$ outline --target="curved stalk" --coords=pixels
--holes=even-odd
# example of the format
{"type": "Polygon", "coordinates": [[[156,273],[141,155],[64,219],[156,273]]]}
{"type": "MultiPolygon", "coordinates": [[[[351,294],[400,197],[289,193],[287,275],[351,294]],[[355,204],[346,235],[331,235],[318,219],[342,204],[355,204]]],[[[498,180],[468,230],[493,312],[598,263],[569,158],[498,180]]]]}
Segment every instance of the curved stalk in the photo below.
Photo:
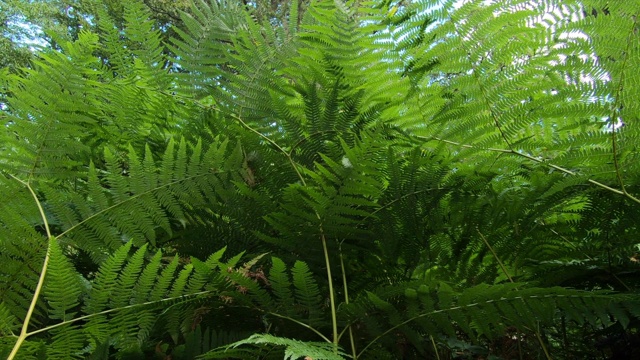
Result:
{"type": "MultiPolygon", "coordinates": [[[[347,282],[345,269],[342,251],[342,241],[339,247],[339,255],[342,275],[343,285],[344,292],[345,304],[349,304],[348,286],[347,282]]],[[[346,327],[349,332],[349,336],[350,344],[352,352],[352,359],[357,360],[357,355],[353,333],[351,323],[346,327]]]]}
{"type": "Polygon", "coordinates": [[[335,293],[333,287],[332,275],[331,271],[329,255],[326,239],[323,232],[321,236],[326,267],[327,267],[327,274],[329,290],[330,303],[332,323],[333,343],[337,348],[339,337],[337,326],[337,314],[335,302],[335,293]]]}
{"type": "Polygon", "coordinates": [[[29,324],[37,303],[40,294],[42,290],[47,271],[50,258],[51,245],[52,241],[57,241],[51,234],[48,222],[41,204],[36,194],[30,184],[19,179],[11,174],[11,176],[15,179],[24,184],[30,192],[39,210],[47,235],[47,240],[48,242],[46,254],[43,263],[38,282],[29,307],[23,323],[21,331],[12,350],[7,359],[8,360],[13,360],[17,354],[21,346],[27,337],[30,335],[28,331],[29,324]]]}
{"type": "MultiPolygon", "coordinates": [[[[434,140],[465,148],[471,148],[481,150],[504,153],[523,157],[537,163],[539,163],[569,175],[576,176],[578,174],[570,170],[554,164],[549,163],[542,159],[523,153],[512,150],[495,148],[483,148],[472,145],[456,142],[435,137],[429,138],[422,136],[416,135],[415,138],[425,141],[429,141],[434,140]]],[[[632,195],[625,189],[621,190],[614,188],[592,179],[587,179],[587,182],[607,190],[623,196],[639,204],[640,204],[640,199],[632,195]]]]}

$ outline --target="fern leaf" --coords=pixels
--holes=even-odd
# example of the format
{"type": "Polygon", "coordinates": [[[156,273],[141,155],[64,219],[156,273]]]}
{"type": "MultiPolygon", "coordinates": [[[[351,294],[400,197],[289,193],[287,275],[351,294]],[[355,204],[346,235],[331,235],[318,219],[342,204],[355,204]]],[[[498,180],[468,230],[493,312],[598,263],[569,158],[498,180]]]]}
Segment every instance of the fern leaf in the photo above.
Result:
{"type": "Polygon", "coordinates": [[[269,279],[274,295],[285,310],[289,308],[292,302],[293,296],[292,292],[290,288],[291,281],[287,273],[285,263],[280,259],[276,257],[272,257],[272,265],[269,274],[269,279]]]}
{"type": "Polygon", "coordinates": [[[298,303],[303,306],[305,313],[308,313],[308,319],[313,323],[315,323],[321,319],[322,315],[322,300],[318,286],[307,264],[301,261],[296,261],[291,271],[292,272],[293,282],[295,289],[295,296],[298,303]]]}
{"type": "Polygon", "coordinates": [[[52,358],[79,359],[85,359],[85,335],[79,326],[66,325],[52,330],[52,339],[47,345],[46,356],[52,358]]]}
{"type": "Polygon", "coordinates": [[[332,360],[342,360],[347,355],[332,344],[313,342],[305,342],[274,336],[267,334],[254,334],[248,338],[229,345],[228,348],[235,348],[244,345],[254,345],[263,346],[267,345],[276,346],[285,346],[285,352],[284,359],[289,360],[293,360],[302,357],[309,357],[313,359],[332,360]]]}
{"type": "Polygon", "coordinates": [[[77,313],[79,302],[79,298],[83,290],[80,274],[77,273],[68,259],[63,253],[56,239],[50,241],[50,247],[49,251],[50,257],[48,271],[48,275],[44,287],[44,295],[47,301],[49,308],[49,317],[53,319],[64,321],[72,319],[77,313]]]}
{"type": "Polygon", "coordinates": [[[101,265],[97,273],[96,278],[93,282],[88,301],[85,303],[84,312],[89,313],[96,313],[105,309],[111,298],[112,293],[117,286],[117,278],[127,259],[130,250],[133,244],[130,241],[123,245],[101,265]]]}

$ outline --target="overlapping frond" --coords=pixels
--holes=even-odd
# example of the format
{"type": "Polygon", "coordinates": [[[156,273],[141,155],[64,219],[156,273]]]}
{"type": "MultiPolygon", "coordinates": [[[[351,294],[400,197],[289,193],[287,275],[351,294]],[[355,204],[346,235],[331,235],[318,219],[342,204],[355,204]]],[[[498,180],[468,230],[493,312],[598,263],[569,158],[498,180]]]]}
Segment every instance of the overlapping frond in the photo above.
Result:
{"type": "MultiPolygon", "coordinates": [[[[83,358],[88,354],[100,352],[102,348],[114,348],[123,352],[136,353],[149,336],[153,329],[168,333],[176,338],[190,329],[183,322],[197,322],[198,304],[196,300],[203,297],[212,301],[228,287],[219,275],[227,273],[227,265],[234,267],[234,262],[224,264],[213,262],[183,265],[177,256],[172,257],[164,264],[161,250],[150,255],[146,245],[131,253],[132,242],[126,243],[103,262],[92,278],[85,278],[75,270],[57,242],[51,241],[49,274],[45,282],[44,295],[46,312],[41,315],[39,330],[33,330],[33,334],[48,330],[51,336],[46,348],[46,355],[50,357],[69,358],[83,358]],[[159,312],[167,307],[175,309],[169,314],[160,315],[163,321],[159,321],[159,312]],[[174,317],[180,321],[172,323],[174,317]],[[217,277],[218,281],[209,281],[217,277]]],[[[3,331],[10,331],[16,319],[8,313],[3,303],[0,313],[3,331]]],[[[20,351],[21,356],[28,356],[32,349],[25,345],[20,351]]]]}
{"type": "Polygon", "coordinates": [[[173,29],[178,36],[168,46],[140,0],[127,3],[117,21],[105,10],[97,11],[97,34],[82,32],[76,42],[60,42],[58,50],[42,51],[33,67],[19,74],[2,73],[2,89],[9,101],[1,106],[0,193],[9,195],[0,203],[0,356],[7,355],[18,338],[19,359],[42,354],[56,358],[117,357],[228,358],[343,358],[348,347],[353,358],[423,358],[454,349],[456,342],[481,346],[489,356],[501,339],[544,351],[569,352],[567,342],[586,328],[628,329],[640,315],[634,299],[597,289],[613,289],[631,294],[638,286],[638,153],[639,5],[599,1],[464,1],[298,2],[264,11],[264,3],[197,0],[182,18],[185,27],[173,29]],[[268,16],[289,10],[289,18],[273,19],[268,16]],[[28,328],[16,338],[33,310],[28,328]],[[269,254],[271,267],[258,261],[269,254]],[[176,57],[167,59],[165,45],[176,57]]]}
{"type": "Polygon", "coordinates": [[[185,226],[187,222],[193,222],[198,216],[188,211],[196,206],[213,206],[223,200],[228,189],[230,181],[240,179],[241,155],[238,148],[229,150],[228,140],[212,144],[205,152],[200,141],[188,150],[188,144],[183,139],[178,145],[171,139],[161,162],[158,166],[148,146],[142,160],[130,146],[127,159],[121,158],[107,149],[105,153],[106,169],[98,170],[92,163],[89,167],[88,178],[82,182],[86,193],[61,191],[58,187],[43,186],[42,191],[47,200],[46,206],[51,212],[50,222],[60,228],[61,240],[71,239],[75,245],[98,259],[120,245],[123,240],[132,239],[140,245],[148,241],[155,245],[159,236],[169,237],[176,226],[185,226]]]}
{"type": "Polygon", "coordinates": [[[481,337],[492,338],[503,336],[509,327],[523,333],[537,332],[540,327],[554,325],[560,316],[568,320],[598,326],[609,326],[616,320],[625,323],[637,313],[637,303],[630,298],[620,297],[617,302],[612,302],[612,296],[602,293],[584,292],[562,288],[521,288],[519,284],[495,285],[482,285],[457,292],[445,283],[412,285],[385,290],[381,289],[378,294],[371,292],[358,304],[350,305],[347,312],[362,322],[367,332],[371,332],[372,341],[364,346],[361,354],[365,359],[378,354],[363,355],[370,349],[381,350],[375,343],[396,342],[399,336],[412,343],[421,354],[430,353],[424,333],[438,338],[449,337],[457,337],[461,332],[474,339],[481,337]]]}
{"type": "MultiPolygon", "coordinates": [[[[459,144],[459,155],[468,157],[473,150],[460,145],[474,145],[480,152],[492,148],[521,152],[562,164],[560,158],[572,148],[583,152],[582,159],[602,151],[607,152],[607,136],[602,119],[607,113],[607,91],[596,95],[603,88],[595,84],[606,82],[604,70],[588,60],[579,66],[569,62],[573,58],[591,58],[594,48],[571,22],[580,13],[576,3],[557,6],[547,3],[536,5],[518,1],[487,3],[477,1],[458,7],[452,2],[445,3],[440,10],[433,12],[437,25],[427,29],[425,37],[436,40],[417,47],[411,52],[412,66],[424,66],[434,64],[427,73],[421,73],[419,104],[425,104],[434,101],[440,106],[421,106],[424,116],[402,123],[418,133],[436,141],[452,141],[459,144]],[[585,143],[566,144],[577,141],[577,128],[582,136],[589,135],[585,143]],[[464,120],[451,123],[448,119],[455,118],[464,120]]],[[[509,166],[515,166],[521,159],[511,157],[509,166]]],[[[567,169],[577,169],[579,164],[567,164],[567,169]]]]}

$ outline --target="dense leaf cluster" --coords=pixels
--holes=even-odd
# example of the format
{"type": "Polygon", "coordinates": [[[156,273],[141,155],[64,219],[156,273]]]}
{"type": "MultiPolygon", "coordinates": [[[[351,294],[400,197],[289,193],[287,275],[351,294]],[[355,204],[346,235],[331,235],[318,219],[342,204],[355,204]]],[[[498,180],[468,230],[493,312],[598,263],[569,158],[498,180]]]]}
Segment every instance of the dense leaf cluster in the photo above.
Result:
{"type": "Polygon", "coordinates": [[[301,10],[298,1],[268,10],[249,1],[195,1],[168,37],[141,1],[126,2],[119,13],[97,1],[95,25],[39,54],[29,69],[0,73],[0,91],[7,100],[0,111],[0,355],[18,359],[239,358],[331,359],[504,358],[632,358],[637,355],[639,266],[640,144],[640,6],[632,2],[584,1],[423,1],[409,2],[315,2],[301,10]]]}

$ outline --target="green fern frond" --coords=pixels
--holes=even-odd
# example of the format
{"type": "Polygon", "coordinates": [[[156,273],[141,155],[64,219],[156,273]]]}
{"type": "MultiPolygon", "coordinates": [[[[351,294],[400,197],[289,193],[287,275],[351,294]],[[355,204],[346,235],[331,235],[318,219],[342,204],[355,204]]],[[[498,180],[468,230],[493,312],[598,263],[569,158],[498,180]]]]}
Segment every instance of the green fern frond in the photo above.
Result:
{"type": "Polygon", "coordinates": [[[93,281],[90,296],[86,302],[85,307],[85,312],[90,313],[96,313],[105,309],[109,303],[113,292],[116,288],[120,270],[123,268],[129,252],[132,246],[132,242],[128,242],[120,247],[115,253],[102,263],[96,275],[96,279],[93,281]]]}
{"type": "Polygon", "coordinates": [[[80,295],[84,292],[84,288],[81,277],[77,273],[68,259],[64,254],[57,241],[51,241],[49,247],[49,253],[50,257],[48,271],[48,275],[44,287],[44,295],[47,302],[49,318],[64,321],[74,318],[77,313],[78,307],[80,303],[80,295]]]}
{"type": "MultiPolygon", "coordinates": [[[[218,348],[232,343],[246,337],[249,334],[244,334],[240,332],[236,332],[216,331],[209,328],[205,330],[198,326],[193,332],[185,336],[185,341],[183,345],[178,346],[171,351],[171,356],[178,360],[186,360],[198,358],[201,359],[205,358],[210,359],[216,358],[212,349],[218,348]]],[[[244,352],[240,349],[231,349],[224,353],[225,358],[243,358],[244,352]]]]}
{"type": "Polygon", "coordinates": [[[51,332],[52,337],[46,348],[46,356],[50,358],[83,359],[84,359],[86,354],[85,343],[85,336],[82,332],[80,326],[74,325],[66,325],[53,329],[51,332]]]}
{"type": "Polygon", "coordinates": [[[60,44],[66,52],[76,54],[71,60],[61,52],[51,52],[43,55],[42,59],[35,64],[34,69],[28,71],[29,76],[19,77],[15,76],[9,77],[9,85],[13,94],[8,103],[11,112],[7,113],[7,126],[3,128],[2,140],[8,143],[15,142],[15,147],[5,149],[0,160],[7,171],[27,179],[42,177],[61,176],[71,177],[79,169],[81,164],[90,154],[90,142],[87,136],[87,128],[93,128],[97,123],[95,111],[91,103],[96,100],[96,87],[102,69],[98,59],[92,53],[98,49],[98,36],[88,33],[81,33],[77,42],[60,44]],[[85,89],[92,89],[88,97],[83,97],[83,101],[73,101],[69,94],[81,93],[85,89]],[[25,141],[17,142],[11,140],[15,133],[20,133],[25,141]],[[70,74],[69,78],[59,76],[65,73],[70,74]]]}
{"type": "Polygon", "coordinates": [[[290,288],[291,279],[287,273],[286,264],[278,258],[272,256],[272,265],[269,271],[269,280],[274,296],[277,298],[283,309],[289,309],[292,303],[293,298],[293,294],[290,288]]]}
{"type": "Polygon", "coordinates": [[[329,343],[305,342],[286,338],[278,337],[267,334],[254,334],[248,338],[229,345],[227,348],[236,348],[245,345],[254,345],[260,347],[266,347],[280,346],[284,347],[284,359],[289,360],[293,360],[302,357],[309,357],[313,359],[330,360],[342,360],[347,355],[334,345],[329,343]]]}
{"type": "MultiPolygon", "coordinates": [[[[1,180],[9,182],[0,182],[0,186],[5,194],[12,194],[12,196],[6,196],[4,201],[0,202],[0,209],[2,216],[0,220],[0,261],[2,261],[2,275],[0,279],[0,304],[21,322],[23,321],[32,298],[32,293],[38,282],[38,275],[41,269],[43,259],[47,251],[47,240],[44,234],[40,233],[42,220],[38,218],[37,209],[28,200],[26,189],[17,188],[14,179],[7,179],[3,176],[1,180]]],[[[39,313],[43,310],[39,307],[35,311],[39,313]]]]}
{"type": "Polygon", "coordinates": [[[309,314],[307,316],[310,325],[318,324],[322,318],[322,298],[317,284],[307,264],[301,261],[296,261],[291,271],[293,278],[293,284],[295,288],[295,297],[297,301],[303,308],[302,314],[309,314]]]}
{"type": "Polygon", "coordinates": [[[6,336],[12,333],[18,329],[18,325],[17,318],[12,314],[10,309],[3,303],[5,302],[0,302],[0,337],[6,336]]]}
{"type": "Polygon", "coordinates": [[[374,342],[395,331],[404,331],[406,326],[410,336],[415,326],[421,326],[430,334],[436,332],[455,333],[453,326],[472,338],[483,336],[490,338],[502,335],[507,326],[529,331],[546,326],[554,326],[559,315],[567,316],[578,323],[588,323],[593,326],[610,325],[614,321],[627,322],[633,308],[638,305],[622,295],[613,303],[611,295],[558,288],[532,288],[520,289],[518,284],[494,285],[482,285],[470,288],[455,294],[448,285],[443,284],[432,287],[423,284],[416,288],[407,287],[404,296],[383,299],[372,293],[368,294],[368,302],[372,308],[378,310],[380,314],[391,326],[361,350],[365,352],[374,342]],[[397,307],[402,302],[401,297],[405,299],[408,312],[401,314],[397,307]],[[611,320],[615,313],[620,319],[611,320]]]}
{"type": "MultiPolygon", "coordinates": [[[[221,267],[216,266],[210,267],[204,264],[180,266],[176,257],[166,266],[161,266],[162,253],[158,252],[148,260],[146,245],[131,254],[132,243],[128,242],[102,263],[93,279],[83,279],[75,271],[57,243],[51,242],[49,275],[45,283],[44,296],[49,319],[62,321],[33,330],[28,336],[47,331],[50,335],[47,345],[47,355],[65,358],[83,358],[89,353],[96,352],[104,346],[113,347],[119,351],[139,351],[141,345],[148,339],[153,329],[162,324],[161,331],[166,332],[177,342],[181,334],[186,333],[198,322],[196,315],[203,303],[195,301],[200,297],[228,291],[224,282],[206,282],[202,280],[214,276],[225,278],[222,274],[228,274],[228,268],[236,275],[235,280],[247,277],[234,269],[241,257],[237,256],[221,267]],[[161,306],[165,311],[158,316],[161,306]],[[91,287],[85,291],[84,283],[91,287]]],[[[0,308],[3,335],[15,328],[17,319],[3,309],[8,309],[2,301],[0,308]]],[[[26,354],[31,352],[28,341],[20,349],[26,354]]]]}
{"type": "Polygon", "coordinates": [[[142,162],[131,147],[128,161],[124,162],[109,150],[105,151],[107,166],[106,176],[101,177],[93,164],[89,168],[86,197],[43,186],[45,198],[49,199],[49,207],[52,211],[54,222],[64,229],[63,234],[77,241],[81,248],[98,259],[122,242],[122,235],[125,239],[134,238],[141,245],[145,240],[155,244],[158,234],[170,237],[177,221],[185,226],[188,220],[194,221],[198,217],[189,219],[185,210],[197,204],[216,203],[216,199],[224,200],[230,186],[229,182],[239,178],[240,159],[237,153],[227,151],[227,141],[213,144],[203,153],[200,143],[196,144],[191,154],[187,155],[187,143],[182,141],[176,152],[173,141],[169,141],[162,165],[156,166],[149,151],[142,162]]]}

